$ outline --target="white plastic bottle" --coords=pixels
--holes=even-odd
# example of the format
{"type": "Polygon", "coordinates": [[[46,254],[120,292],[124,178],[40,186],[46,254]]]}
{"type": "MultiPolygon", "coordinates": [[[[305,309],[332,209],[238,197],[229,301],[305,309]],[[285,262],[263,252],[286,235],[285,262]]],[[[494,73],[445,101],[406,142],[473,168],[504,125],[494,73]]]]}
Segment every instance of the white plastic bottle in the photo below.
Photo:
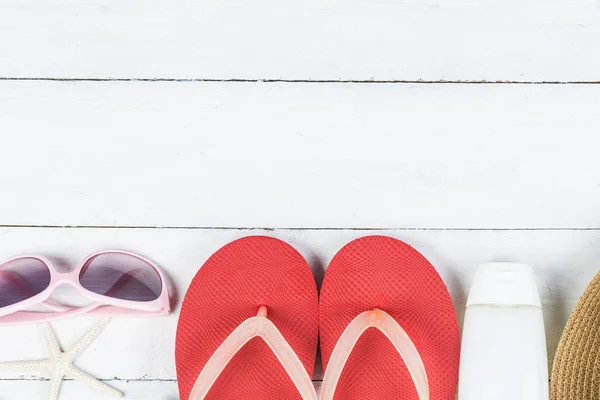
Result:
{"type": "Polygon", "coordinates": [[[489,263],[481,266],[477,272],[468,297],[463,331],[458,400],[549,400],[547,352],[541,304],[532,269],[527,265],[512,263],[489,263]]]}

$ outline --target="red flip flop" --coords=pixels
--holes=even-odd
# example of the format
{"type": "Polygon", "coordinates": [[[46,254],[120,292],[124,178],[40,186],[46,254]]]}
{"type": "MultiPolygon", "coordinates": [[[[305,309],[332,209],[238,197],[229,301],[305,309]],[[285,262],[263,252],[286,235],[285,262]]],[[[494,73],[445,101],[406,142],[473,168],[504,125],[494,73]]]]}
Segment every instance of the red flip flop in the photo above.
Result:
{"type": "Polygon", "coordinates": [[[284,400],[291,399],[316,400],[317,396],[311,381],[317,351],[318,333],[318,298],[314,278],[308,265],[301,255],[285,242],[269,237],[247,237],[233,242],[218,250],[201,268],[193,280],[184,299],[179,319],[176,340],[176,365],[181,400],[211,399],[216,400],[242,399],[249,400],[284,400]]]}
{"type": "Polygon", "coordinates": [[[322,355],[325,374],[320,400],[372,399],[383,400],[455,400],[458,377],[460,342],[455,311],[447,288],[433,266],[418,252],[410,246],[391,237],[371,236],[355,240],[344,247],[334,257],[326,271],[321,291],[320,306],[320,334],[322,355]]]}

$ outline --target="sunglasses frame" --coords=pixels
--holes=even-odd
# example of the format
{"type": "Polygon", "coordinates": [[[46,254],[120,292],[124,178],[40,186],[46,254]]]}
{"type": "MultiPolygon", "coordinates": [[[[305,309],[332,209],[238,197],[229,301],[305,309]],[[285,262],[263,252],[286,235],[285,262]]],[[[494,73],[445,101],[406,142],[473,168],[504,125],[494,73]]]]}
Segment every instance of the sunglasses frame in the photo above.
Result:
{"type": "Polygon", "coordinates": [[[165,276],[159,268],[151,261],[136,254],[120,250],[105,250],[89,255],[71,271],[62,273],[58,271],[50,260],[43,256],[33,255],[18,256],[0,263],[0,271],[5,264],[18,260],[31,258],[40,261],[47,267],[50,274],[50,281],[47,287],[39,293],[24,300],[0,309],[0,325],[16,324],[31,322],[44,322],[81,314],[91,314],[104,316],[165,315],[170,314],[170,300],[167,281],[165,276]],[[104,254],[120,254],[136,258],[148,264],[157,272],[161,281],[161,292],[157,299],[150,301],[135,301],[118,299],[95,293],[83,287],[80,282],[81,271],[91,259],[104,254]],[[94,303],[81,307],[64,306],[47,301],[58,287],[65,284],[73,286],[81,295],[93,301],[94,303]],[[43,304],[55,312],[23,311],[26,307],[43,304]]]}

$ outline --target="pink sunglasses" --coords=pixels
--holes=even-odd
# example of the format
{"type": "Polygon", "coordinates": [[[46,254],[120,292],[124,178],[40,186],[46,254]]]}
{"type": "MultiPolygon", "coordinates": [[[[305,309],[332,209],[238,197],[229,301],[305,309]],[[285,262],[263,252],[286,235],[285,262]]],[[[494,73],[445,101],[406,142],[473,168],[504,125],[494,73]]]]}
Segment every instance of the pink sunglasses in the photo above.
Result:
{"type": "Polygon", "coordinates": [[[42,322],[87,313],[106,316],[133,315],[167,315],[170,310],[169,297],[166,280],[160,269],[150,261],[140,256],[122,251],[103,251],[89,256],[71,272],[63,273],[58,272],[49,260],[40,256],[22,256],[11,259],[0,264],[0,325],[33,322],[42,322]],[[64,284],[69,284],[75,287],[81,295],[94,302],[82,307],[70,307],[47,301],[56,288],[64,284]],[[53,312],[43,312],[23,311],[24,308],[42,304],[53,312]]]}

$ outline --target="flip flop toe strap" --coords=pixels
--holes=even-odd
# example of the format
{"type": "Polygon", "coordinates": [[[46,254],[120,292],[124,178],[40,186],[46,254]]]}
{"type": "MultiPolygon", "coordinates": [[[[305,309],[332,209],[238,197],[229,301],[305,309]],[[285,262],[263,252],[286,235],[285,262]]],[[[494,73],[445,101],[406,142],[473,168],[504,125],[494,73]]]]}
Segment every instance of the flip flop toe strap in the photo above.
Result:
{"type": "Polygon", "coordinates": [[[429,389],[428,380],[424,364],[416,347],[408,335],[395,319],[384,311],[375,309],[361,313],[348,325],[340,337],[333,351],[325,372],[321,395],[321,400],[333,400],[336,388],[347,360],[360,338],[367,329],[375,328],[381,331],[390,341],[401,356],[411,376],[420,400],[429,400],[429,389]]]}
{"type": "Polygon", "coordinates": [[[266,306],[261,306],[257,316],[248,319],[241,323],[222,343],[213,354],[205,365],[197,379],[188,400],[203,400],[219,376],[238,351],[253,338],[261,337],[273,352],[289,376],[304,400],[317,400],[317,396],[311,380],[302,363],[292,348],[276,326],[267,317],[267,310],[266,306]]]}

